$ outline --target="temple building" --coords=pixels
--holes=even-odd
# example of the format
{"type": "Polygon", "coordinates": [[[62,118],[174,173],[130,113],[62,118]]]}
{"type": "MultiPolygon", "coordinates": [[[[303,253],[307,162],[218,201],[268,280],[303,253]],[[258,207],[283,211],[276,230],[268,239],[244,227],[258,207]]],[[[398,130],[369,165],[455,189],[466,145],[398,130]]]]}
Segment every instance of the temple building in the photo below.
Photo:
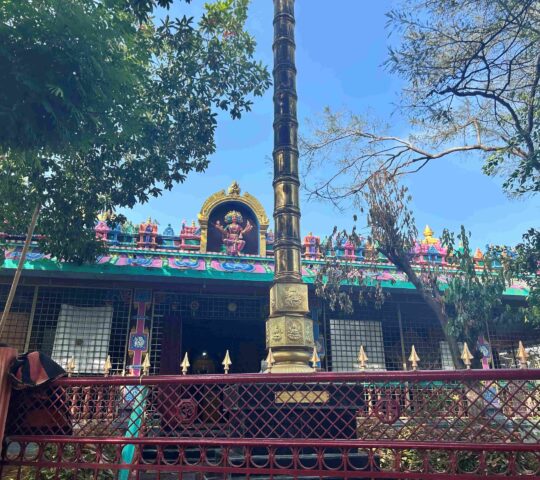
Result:
{"type": "MultiPolygon", "coordinates": [[[[40,252],[36,242],[32,244],[7,324],[0,339],[22,351],[40,350],[77,374],[100,375],[106,369],[115,374],[131,371],[137,375],[146,361],[151,374],[179,374],[183,357],[188,354],[191,373],[222,372],[222,361],[228,349],[232,361],[231,372],[259,372],[266,354],[265,322],[269,314],[269,292],[273,279],[274,264],[273,247],[274,239],[268,216],[260,202],[234,182],[229,188],[211,195],[202,205],[197,220],[161,228],[151,218],[137,226],[130,223],[111,229],[104,214],[95,225],[96,236],[109,245],[109,251],[92,264],[78,265],[60,262],[40,252]]],[[[349,371],[359,370],[358,352],[362,345],[368,357],[367,368],[377,370],[397,370],[409,368],[408,358],[414,344],[423,369],[453,369],[447,343],[437,320],[404,275],[367,243],[355,244],[343,233],[326,242],[309,232],[303,243],[302,277],[310,287],[309,305],[314,324],[314,334],[322,370],[349,371]],[[335,255],[365,270],[365,276],[381,282],[388,296],[380,308],[354,300],[354,313],[333,312],[326,302],[316,296],[313,283],[323,255],[335,255]]],[[[515,366],[519,339],[531,349],[540,344],[540,332],[532,329],[526,332],[486,324],[486,336],[479,339],[488,367],[515,366]]],[[[5,303],[24,238],[4,235],[6,255],[1,271],[0,302],[5,303]]],[[[419,269],[424,261],[445,264],[446,252],[432,230],[427,226],[415,249],[419,269]]],[[[527,295],[526,285],[517,281],[507,289],[505,301],[523,303],[527,295]]],[[[475,257],[481,269],[482,254],[479,250],[475,257]]],[[[321,226],[322,231],[330,231],[331,226],[321,226]]]]}

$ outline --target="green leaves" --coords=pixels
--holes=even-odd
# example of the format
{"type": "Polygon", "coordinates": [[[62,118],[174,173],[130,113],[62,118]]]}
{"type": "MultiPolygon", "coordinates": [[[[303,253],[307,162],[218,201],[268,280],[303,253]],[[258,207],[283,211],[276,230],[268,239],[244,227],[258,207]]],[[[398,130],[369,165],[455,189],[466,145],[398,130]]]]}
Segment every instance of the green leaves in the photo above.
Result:
{"type": "Polygon", "coordinates": [[[227,110],[233,119],[250,110],[253,95],[262,95],[271,83],[267,69],[253,59],[255,41],[244,29],[248,2],[244,0],[220,1],[208,5],[198,25],[193,18],[167,19],[159,26],[149,19],[153,8],[170,6],[170,0],[108,0],[100,3],[83,0],[35,0],[28,2],[6,0],[0,4],[0,118],[5,127],[0,132],[0,194],[5,201],[0,220],[9,222],[10,231],[24,232],[30,206],[37,204],[43,205],[37,232],[44,235],[41,248],[59,258],[81,262],[93,259],[104,247],[95,241],[93,227],[98,211],[118,207],[132,207],[185,180],[190,171],[204,171],[215,148],[214,137],[218,110],[227,110]]]}
{"type": "Polygon", "coordinates": [[[540,107],[540,38],[538,26],[540,22],[540,2],[536,0],[461,0],[402,0],[388,15],[388,25],[392,32],[397,32],[398,38],[390,51],[386,66],[408,83],[403,90],[403,111],[408,113],[413,125],[421,124],[426,130],[420,134],[430,144],[439,147],[446,142],[477,146],[485,161],[484,171],[491,175],[502,175],[505,179],[504,188],[513,195],[539,191],[540,185],[539,129],[540,107]]]}

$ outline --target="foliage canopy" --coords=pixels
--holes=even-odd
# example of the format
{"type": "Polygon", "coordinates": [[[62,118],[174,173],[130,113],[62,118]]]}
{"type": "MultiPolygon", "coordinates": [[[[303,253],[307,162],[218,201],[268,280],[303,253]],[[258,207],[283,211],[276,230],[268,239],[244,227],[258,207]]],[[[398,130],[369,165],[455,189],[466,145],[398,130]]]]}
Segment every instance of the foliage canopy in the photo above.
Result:
{"type": "Polygon", "coordinates": [[[444,157],[475,153],[484,159],[484,171],[491,175],[500,175],[505,179],[504,186],[509,193],[519,194],[540,191],[540,2],[536,0],[402,0],[388,14],[388,28],[394,39],[385,66],[405,81],[398,109],[410,123],[410,134],[406,137],[397,136],[386,123],[360,113],[326,111],[320,124],[315,124],[302,142],[303,150],[313,194],[334,201],[349,197],[365,188],[371,175],[383,170],[390,175],[397,176],[418,171],[430,163],[444,157]],[[328,173],[328,161],[336,164],[333,174],[316,177],[317,167],[324,163],[328,173]]]}
{"type": "Polygon", "coordinates": [[[218,0],[207,5],[198,22],[187,16],[177,19],[167,18],[157,25],[150,16],[156,6],[170,6],[170,1],[105,0],[98,2],[79,0],[34,0],[30,2],[2,0],[0,8],[0,114],[6,126],[0,134],[0,190],[3,206],[0,218],[11,232],[24,232],[34,206],[41,205],[41,213],[36,231],[44,235],[41,248],[59,258],[78,261],[92,260],[104,246],[95,241],[93,229],[98,211],[118,207],[131,207],[137,202],[143,202],[185,180],[189,171],[204,171],[215,148],[214,137],[218,111],[228,111],[232,118],[238,118],[251,107],[251,95],[261,96],[271,83],[267,69],[254,59],[255,41],[244,28],[249,0],[218,0]]]}

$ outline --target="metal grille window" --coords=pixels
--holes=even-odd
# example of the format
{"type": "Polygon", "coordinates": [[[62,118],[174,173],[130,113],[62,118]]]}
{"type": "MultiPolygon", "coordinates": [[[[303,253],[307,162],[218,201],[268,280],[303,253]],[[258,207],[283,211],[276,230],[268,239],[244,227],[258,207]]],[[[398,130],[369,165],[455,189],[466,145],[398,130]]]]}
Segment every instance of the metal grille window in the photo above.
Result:
{"type": "Polygon", "coordinates": [[[330,319],[330,329],[333,359],[333,371],[351,371],[360,369],[357,358],[360,347],[362,344],[369,359],[368,368],[374,370],[384,370],[386,367],[382,327],[380,322],[373,321],[338,319],[330,319]]]}
{"type": "MultiPolygon", "coordinates": [[[[26,342],[31,316],[35,290],[34,287],[30,287],[20,286],[17,291],[5,324],[2,328],[0,337],[0,341],[16,348],[19,352],[23,352],[26,348],[26,342]]],[[[1,307],[0,316],[6,301],[10,286],[3,284],[0,288],[0,301],[1,307]]]]}
{"type": "Polygon", "coordinates": [[[446,362],[446,350],[441,350],[444,348],[441,342],[445,341],[444,333],[438,321],[428,306],[417,299],[410,298],[408,302],[400,303],[399,307],[401,312],[402,321],[401,323],[405,357],[405,361],[408,368],[412,368],[408,360],[413,344],[420,359],[419,368],[429,370],[439,370],[443,368],[443,358],[446,362]]]}
{"type": "Polygon", "coordinates": [[[131,290],[57,287],[39,287],[32,326],[29,350],[39,350],[52,357],[65,368],[71,358],[75,358],[75,372],[81,374],[103,374],[103,364],[108,354],[111,358],[112,373],[119,373],[125,366],[126,345],[128,334],[131,303],[131,290]]]}
{"type": "Polygon", "coordinates": [[[79,367],[79,371],[86,373],[102,373],[108,353],[110,341],[113,310],[112,304],[101,307],[80,307],[62,303],[58,317],[51,358],[66,368],[72,356],[79,367]]]}
{"type": "Polygon", "coordinates": [[[504,326],[490,327],[486,340],[490,347],[492,355],[490,366],[497,368],[517,368],[520,364],[518,356],[519,341],[522,341],[529,356],[529,366],[536,368],[540,367],[540,328],[528,326],[505,328],[504,326]]]}

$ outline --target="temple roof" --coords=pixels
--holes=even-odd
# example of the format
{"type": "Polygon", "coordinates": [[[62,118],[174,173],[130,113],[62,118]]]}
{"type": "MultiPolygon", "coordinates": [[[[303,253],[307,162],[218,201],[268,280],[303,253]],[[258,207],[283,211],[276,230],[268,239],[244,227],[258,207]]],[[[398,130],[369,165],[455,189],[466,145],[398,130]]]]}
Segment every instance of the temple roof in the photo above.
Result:
{"type": "MultiPolygon", "coordinates": [[[[46,275],[53,272],[70,273],[72,277],[80,274],[81,278],[89,275],[112,279],[119,275],[130,275],[138,278],[154,276],[175,278],[260,282],[272,283],[274,276],[274,258],[247,255],[233,257],[217,253],[200,253],[169,251],[146,251],[112,247],[109,253],[98,258],[94,264],[79,265],[57,261],[33,248],[29,253],[23,269],[41,275],[46,275]]],[[[374,261],[366,261],[350,262],[350,264],[364,270],[368,283],[381,282],[382,288],[412,290],[416,288],[407,280],[406,275],[387,262],[378,259],[374,261]]],[[[302,273],[304,282],[312,284],[319,269],[325,261],[304,258],[302,262],[302,273]]],[[[4,270],[16,269],[22,246],[22,241],[12,243],[6,250],[5,260],[2,266],[4,270]]],[[[528,295],[528,288],[524,282],[517,281],[506,289],[505,295],[524,297],[528,295]]]]}
{"type": "MultiPolygon", "coordinates": [[[[259,201],[248,193],[242,193],[238,182],[233,182],[231,186],[208,197],[201,207],[197,223],[182,221],[178,231],[169,223],[160,233],[157,220],[150,218],[138,225],[128,221],[122,225],[110,224],[111,214],[106,212],[100,215],[95,227],[96,237],[108,245],[108,253],[97,258],[95,263],[79,265],[58,261],[39,251],[37,242],[33,240],[24,269],[45,275],[49,272],[70,272],[71,276],[92,274],[101,276],[132,275],[236,280],[272,283],[274,275],[273,235],[266,212],[259,201]],[[238,232],[250,232],[243,237],[223,227],[222,221],[234,211],[238,218],[244,221],[239,209],[257,225],[252,233],[247,217],[244,225],[236,227],[238,232]],[[227,244],[227,234],[230,238],[227,244]]],[[[403,273],[399,271],[365,239],[342,231],[322,240],[310,232],[303,240],[303,256],[302,273],[305,283],[312,283],[325,258],[333,257],[342,260],[364,271],[364,276],[370,282],[380,281],[385,288],[415,289],[403,273]]],[[[447,252],[430,227],[426,226],[423,232],[424,238],[418,240],[414,250],[416,267],[419,271],[426,263],[436,263],[451,272],[451,266],[446,263],[447,252]]],[[[16,268],[25,237],[2,234],[6,246],[5,259],[2,268],[7,270],[16,268]]],[[[516,282],[507,289],[506,295],[526,296],[528,292],[525,283],[516,282]]],[[[482,268],[483,254],[478,249],[474,256],[478,268],[482,268]]]]}

